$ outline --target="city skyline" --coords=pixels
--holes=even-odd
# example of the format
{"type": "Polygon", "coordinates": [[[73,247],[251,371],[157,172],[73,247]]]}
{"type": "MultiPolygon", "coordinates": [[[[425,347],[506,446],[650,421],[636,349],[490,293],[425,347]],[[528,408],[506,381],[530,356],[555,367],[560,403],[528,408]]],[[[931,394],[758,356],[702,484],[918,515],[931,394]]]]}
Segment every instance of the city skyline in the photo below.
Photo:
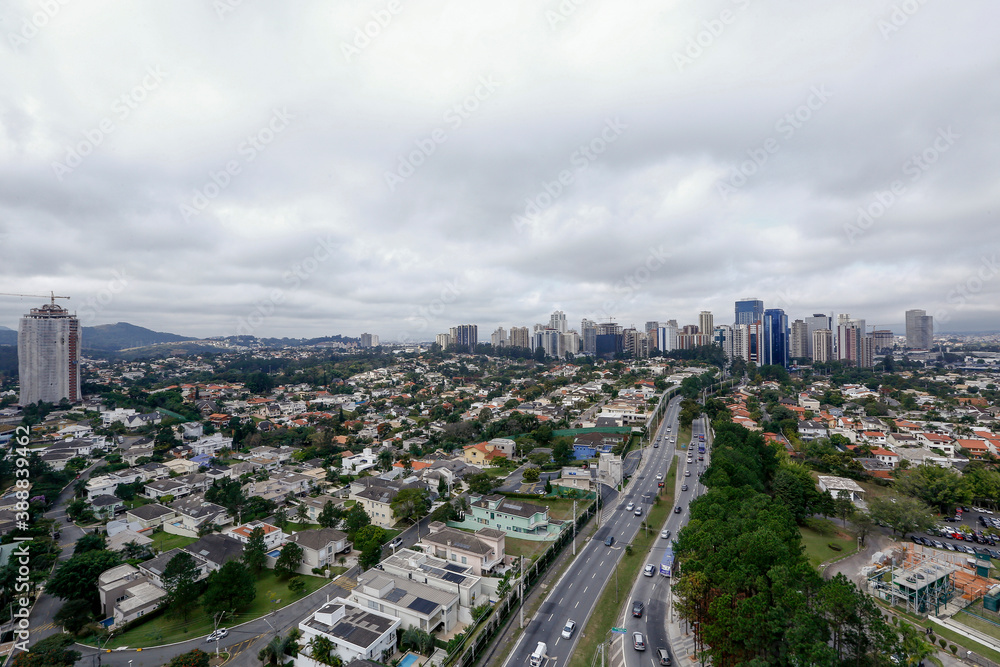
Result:
{"type": "MultiPolygon", "coordinates": [[[[382,2],[259,6],[249,3],[141,3],[109,11],[103,3],[55,3],[50,16],[31,0],[14,0],[1,9],[12,66],[0,71],[0,251],[6,292],[68,294],[83,327],[122,321],[190,336],[253,334],[265,337],[377,334],[384,340],[427,340],[459,322],[476,322],[485,332],[564,311],[572,324],[584,318],[640,325],[648,319],[730,313],[735,292],[752,295],[794,317],[844,311],[902,332],[905,310],[924,309],[939,332],[1000,330],[1000,267],[990,247],[1000,196],[992,163],[1000,141],[995,111],[1000,101],[993,77],[1000,50],[991,30],[1000,7],[977,0],[959,9],[927,2],[906,13],[892,0],[794,9],[745,2],[605,5],[513,2],[480,6],[439,0],[413,7],[382,2]]],[[[0,323],[12,329],[34,301],[2,298],[0,323]]]]}

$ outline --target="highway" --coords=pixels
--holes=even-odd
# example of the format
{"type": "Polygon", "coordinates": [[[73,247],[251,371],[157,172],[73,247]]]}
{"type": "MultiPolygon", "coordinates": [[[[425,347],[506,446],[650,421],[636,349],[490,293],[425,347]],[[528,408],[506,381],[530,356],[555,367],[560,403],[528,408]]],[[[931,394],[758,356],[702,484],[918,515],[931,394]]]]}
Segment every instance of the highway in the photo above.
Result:
{"type": "MultiPolygon", "coordinates": [[[[644,461],[623,495],[612,493],[601,494],[609,504],[602,509],[600,527],[550,593],[533,618],[525,620],[525,629],[505,663],[505,667],[520,667],[526,664],[539,641],[547,643],[547,658],[543,667],[561,667],[567,663],[575,648],[581,632],[591,614],[601,591],[607,583],[620,588],[622,597],[627,596],[630,583],[627,579],[617,579],[617,565],[625,547],[635,536],[648,513],[658,489],[656,473],[666,474],[675,451],[675,444],[670,442],[670,436],[676,436],[680,397],[675,397],[669,403],[657,432],[651,439],[662,436],[659,448],[648,445],[643,451],[644,461]],[[561,638],[561,631],[569,619],[575,620],[578,626],[570,639],[561,638]],[[640,517],[625,508],[632,501],[643,511],[640,517]],[[610,534],[615,542],[609,547],[604,542],[610,534]]],[[[669,525],[674,532],[687,517],[686,499],[694,496],[692,492],[680,493],[678,481],[677,494],[685,508],[684,512],[670,515],[669,525]]],[[[648,599],[652,599],[655,592],[665,599],[666,581],[657,575],[652,583],[648,578],[639,577],[650,584],[660,584],[658,589],[650,588],[648,599]]],[[[665,605],[652,617],[660,622],[660,635],[665,643],[666,635],[664,622],[665,605]]],[[[650,560],[658,564],[662,549],[658,545],[650,556],[650,560]]],[[[697,452],[689,484],[697,481],[697,452]]],[[[641,619],[635,619],[646,633],[646,615],[641,619]]],[[[648,649],[644,656],[653,655],[648,649]]]]}

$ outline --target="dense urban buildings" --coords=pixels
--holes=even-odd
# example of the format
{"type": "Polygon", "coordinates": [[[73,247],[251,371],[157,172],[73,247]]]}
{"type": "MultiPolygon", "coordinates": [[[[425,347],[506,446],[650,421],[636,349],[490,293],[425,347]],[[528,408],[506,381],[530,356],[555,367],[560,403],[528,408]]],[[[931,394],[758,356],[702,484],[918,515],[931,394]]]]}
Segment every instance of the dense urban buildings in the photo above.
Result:
{"type": "Polygon", "coordinates": [[[81,379],[79,361],[81,340],[79,320],[67,310],[55,304],[53,299],[52,303],[33,309],[20,319],[18,335],[18,356],[20,384],[20,405],[29,405],[37,402],[58,403],[64,399],[74,403],[81,400],[81,379]]]}

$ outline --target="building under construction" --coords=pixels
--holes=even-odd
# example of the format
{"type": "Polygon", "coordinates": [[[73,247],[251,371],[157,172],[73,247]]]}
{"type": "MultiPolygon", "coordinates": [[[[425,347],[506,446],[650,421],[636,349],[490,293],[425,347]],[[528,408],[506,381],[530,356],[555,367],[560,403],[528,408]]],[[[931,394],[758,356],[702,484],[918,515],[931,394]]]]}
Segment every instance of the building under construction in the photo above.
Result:
{"type": "Polygon", "coordinates": [[[868,574],[868,589],[871,594],[915,614],[951,615],[986,593],[995,582],[988,578],[990,563],[988,556],[978,556],[972,559],[969,554],[945,552],[916,545],[907,545],[899,551],[888,555],[881,564],[875,566],[868,574]]]}

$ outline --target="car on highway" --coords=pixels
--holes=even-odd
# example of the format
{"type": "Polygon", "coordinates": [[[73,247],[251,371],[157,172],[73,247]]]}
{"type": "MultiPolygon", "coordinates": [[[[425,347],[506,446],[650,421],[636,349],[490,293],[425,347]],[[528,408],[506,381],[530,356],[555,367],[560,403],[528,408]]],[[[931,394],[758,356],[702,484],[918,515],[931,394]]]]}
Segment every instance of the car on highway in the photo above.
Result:
{"type": "Polygon", "coordinates": [[[662,480],[663,478],[663,474],[661,473],[657,473],[656,478],[658,480],[662,480]]]}
{"type": "Polygon", "coordinates": [[[612,546],[612,545],[614,541],[614,537],[613,535],[609,535],[606,539],[605,541],[605,545],[608,546],[612,546]]]}
{"type": "Polygon", "coordinates": [[[661,539],[669,539],[671,534],[672,533],[668,530],[663,530],[660,534],[661,539]]]}
{"type": "Polygon", "coordinates": [[[687,491],[689,487],[688,486],[687,484],[682,484],[681,489],[682,493],[683,491],[687,491]]]}
{"type": "Polygon", "coordinates": [[[643,636],[641,632],[635,632],[633,635],[633,645],[635,650],[640,651],[645,651],[645,641],[643,636]]]}
{"type": "Polygon", "coordinates": [[[687,456],[687,463],[689,464],[693,463],[693,458],[689,456],[688,458],[687,456]]]}
{"type": "Polygon", "coordinates": [[[691,475],[691,471],[689,470],[685,470],[684,476],[686,477],[690,477],[691,475]]]}
{"type": "Polygon", "coordinates": [[[635,506],[633,502],[630,502],[626,507],[626,511],[633,511],[633,510],[635,506]]]}
{"type": "Polygon", "coordinates": [[[632,617],[642,617],[644,609],[644,604],[641,600],[637,600],[633,602],[632,611],[632,617]]]}
{"type": "Polygon", "coordinates": [[[643,571],[644,576],[651,577],[655,574],[655,568],[653,564],[646,564],[643,571]]]}
{"type": "Polygon", "coordinates": [[[561,637],[567,639],[571,638],[575,630],[576,626],[576,622],[568,619],[561,633],[561,637]]]}
{"type": "Polygon", "coordinates": [[[634,511],[634,515],[637,516],[637,517],[642,515],[642,509],[637,507],[634,511]]]}
{"type": "Polygon", "coordinates": [[[669,666],[672,665],[671,657],[667,648],[663,647],[656,648],[657,660],[660,665],[665,665],[669,666]]]}
{"type": "Polygon", "coordinates": [[[224,628],[220,628],[212,632],[206,639],[207,642],[213,642],[219,640],[225,637],[228,633],[228,629],[224,628]]]}
{"type": "Polygon", "coordinates": [[[681,506],[676,506],[674,510],[674,513],[681,513],[682,511],[682,510],[681,506]]]}

